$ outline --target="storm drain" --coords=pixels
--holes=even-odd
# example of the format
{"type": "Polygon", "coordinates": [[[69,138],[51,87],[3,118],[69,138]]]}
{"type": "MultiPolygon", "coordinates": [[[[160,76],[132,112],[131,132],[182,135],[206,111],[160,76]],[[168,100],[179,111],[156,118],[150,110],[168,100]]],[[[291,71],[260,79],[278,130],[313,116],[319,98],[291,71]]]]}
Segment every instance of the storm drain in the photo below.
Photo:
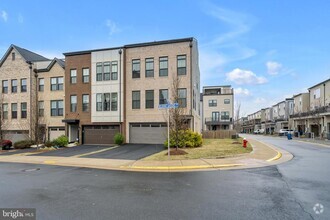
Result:
{"type": "Polygon", "coordinates": [[[31,169],[27,169],[21,170],[24,172],[31,172],[40,170],[40,168],[33,168],[31,169]]]}

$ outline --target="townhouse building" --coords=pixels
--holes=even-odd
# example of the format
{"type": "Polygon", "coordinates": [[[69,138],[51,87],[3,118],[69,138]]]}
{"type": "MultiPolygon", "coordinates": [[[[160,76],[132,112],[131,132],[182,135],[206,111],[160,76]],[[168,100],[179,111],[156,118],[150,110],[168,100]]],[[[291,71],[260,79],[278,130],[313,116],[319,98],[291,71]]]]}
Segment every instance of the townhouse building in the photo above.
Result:
{"type": "Polygon", "coordinates": [[[300,134],[307,134],[307,136],[311,136],[312,133],[316,137],[322,138],[326,138],[330,140],[330,78],[313,86],[308,89],[308,93],[299,94],[296,96],[294,96],[295,102],[295,111],[292,117],[293,125],[296,130],[300,131],[300,134]]]}
{"type": "Polygon", "coordinates": [[[158,109],[159,104],[178,102],[185,120],[187,127],[197,132],[201,131],[200,118],[200,85],[199,58],[197,41],[193,38],[185,38],[165,41],[125,45],[125,115],[126,141],[130,143],[162,143],[166,140],[167,128],[167,123],[166,110],[158,109]]]}
{"type": "Polygon", "coordinates": [[[158,109],[158,105],[170,102],[178,102],[187,126],[195,131],[200,132],[200,106],[199,97],[200,77],[198,59],[198,48],[197,41],[193,38],[180,39],[125,45],[120,47],[64,53],[66,60],[66,91],[65,100],[66,110],[64,122],[66,123],[67,133],[70,141],[76,141],[89,144],[109,144],[114,142],[114,134],[119,133],[124,134],[126,143],[140,143],[161,144],[165,141],[167,132],[167,123],[166,110],[158,109]]]}
{"type": "Polygon", "coordinates": [[[226,85],[224,86],[207,86],[203,87],[203,100],[202,104],[203,120],[202,119],[203,126],[203,130],[207,131],[208,130],[232,130],[234,122],[234,92],[230,85],[226,85]]]}
{"type": "Polygon", "coordinates": [[[274,112],[273,107],[269,107],[265,109],[265,133],[268,134],[273,134],[275,130],[275,124],[274,120],[273,113],[274,112]]]}
{"type": "Polygon", "coordinates": [[[0,62],[1,99],[1,138],[11,140],[14,142],[25,139],[34,139],[38,136],[40,140],[48,140],[54,138],[63,133],[62,116],[55,119],[51,113],[51,99],[63,99],[64,93],[63,89],[58,93],[51,92],[51,76],[54,75],[64,77],[64,61],[57,59],[50,60],[38,54],[15,45],[11,45],[6,52],[0,62]]]}

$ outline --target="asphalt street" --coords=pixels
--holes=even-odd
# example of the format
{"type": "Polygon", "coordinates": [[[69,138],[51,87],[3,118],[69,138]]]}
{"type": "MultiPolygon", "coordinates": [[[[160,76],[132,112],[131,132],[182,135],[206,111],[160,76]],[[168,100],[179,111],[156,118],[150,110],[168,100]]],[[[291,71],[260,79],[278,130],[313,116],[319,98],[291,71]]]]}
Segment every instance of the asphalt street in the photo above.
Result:
{"type": "MultiPolygon", "coordinates": [[[[37,208],[37,219],[330,219],[330,149],[308,143],[301,143],[273,137],[254,136],[255,138],[291,152],[295,157],[290,161],[279,165],[253,169],[218,171],[211,171],[176,173],[154,173],[132,172],[101,170],[82,168],[24,164],[0,163],[0,208],[37,208]],[[316,214],[312,208],[318,203],[323,205],[322,213],[316,214]],[[40,170],[23,171],[24,169],[40,168],[40,170]]],[[[317,211],[321,212],[318,205],[317,211]]]]}

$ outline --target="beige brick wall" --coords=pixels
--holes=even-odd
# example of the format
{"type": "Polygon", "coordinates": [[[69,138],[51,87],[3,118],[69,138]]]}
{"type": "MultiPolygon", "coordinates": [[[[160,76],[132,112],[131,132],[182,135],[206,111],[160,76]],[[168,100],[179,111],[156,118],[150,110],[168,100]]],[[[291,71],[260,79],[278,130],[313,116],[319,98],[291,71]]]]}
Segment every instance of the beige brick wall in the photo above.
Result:
{"type": "MultiPolygon", "coordinates": [[[[181,42],[183,43],[166,44],[142,47],[128,48],[126,50],[126,86],[125,84],[126,99],[125,103],[126,107],[126,137],[129,137],[129,123],[136,122],[166,122],[166,117],[165,110],[158,110],[159,100],[159,89],[169,89],[169,97],[171,98],[173,93],[172,88],[173,78],[177,76],[177,55],[186,55],[187,64],[186,69],[187,74],[183,76],[179,76],[180,80],[180,88],[187,88],[187,106],[184,111],[186,115],[195,115],[195,112],[191,112],[191,97],[192,91],[191,74],[191,67],[190,63],[191,61],[190,42],[181,42]],[[168,56],[168,76],[164,77],[159,77],[159,57],[163,56],[168,56]],[[154,58],[154,77],[145,78],[145,58],[154,58]],[[154,109],[145,109],[145,90],[154,90],[154,109]],[[132,78],[132,59],[140,59],[140,78],[136,79],[132,78]],[[132,109],[132,91],[140,90],[140,109],[132,109]]],[[[195,117],[195,121],[198,131],[200,131],[200,119],[195,117]]],[[[195,103],[199,103],[199,91],[195,93],[198,94],[198,98],[195,103]]],[[[199,64],[195,62],[194,68],[199,64]]],[[[199,76],[196,76],[196,80],[199,80],[199,76]]],[[[197,55],[195,59],[199,59],[197,55]]]]}
{"type": "MultiPolygon", "coordinates": [[[[51,78],[54,77],[64,77],[65,70],[56,62],[50,70],[50,71],[46,72],[42,72],[38,73],[38,78],[43,78],[44,80],[44,91],[38,91],[38,101],[44,101],[44,117],[40,117],[39,122],[40,120],[40,124],[45,124],[47,128],[48,127],[64,127],[65,125],[62,121],[64,118],[64,116],[51,116],[51,100],[63,100],[64,102],[65,96],[65,86],[63,86],[63,90],[59,91],[51,91],[51,78]]],[[[65,108],[64,111],[65,113],[65,108]]]]}
{"type": "Polygon", "coordinates": [[[30,130],[30,85],[30,71],[29,66],[21,55],[13,48],[9,55],[5,60],[3,64],[0,68],[0,74],[1,96],[1,104],[8,103],[8,120],[3,120],[3,130],[30,130]],[[27,119],[21,119],[21,105],[22,101],[27,103],[27,119]],[[11,119],[11,103],[17,103],[17,119],[11,119]],[[20,89],[21,83],[20,79],[27,78],[27,92],[21,93],[20,89]],[[17,88],[17,93],[11,93],[11,80],[16,78],[18,83],[17,88]],[[2,80],[8,80],[8,94],[2,94],[2,80]],[[11,52],[15,52],[15,60],[12,60],[11,52]]]}

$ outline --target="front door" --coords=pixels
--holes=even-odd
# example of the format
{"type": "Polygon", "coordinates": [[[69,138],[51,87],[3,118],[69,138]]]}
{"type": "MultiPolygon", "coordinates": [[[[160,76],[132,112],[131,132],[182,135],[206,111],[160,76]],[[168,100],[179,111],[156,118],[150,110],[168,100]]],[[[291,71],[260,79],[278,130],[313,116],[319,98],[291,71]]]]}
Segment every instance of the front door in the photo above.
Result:
{"type": "Polygon", "coordinates": [[[78,136],[79,128],[78,130],[79,126],[78,124],[69,124],[69,142],[74,142],[78,141],[78,140],[79,134],[78,136]]]}

